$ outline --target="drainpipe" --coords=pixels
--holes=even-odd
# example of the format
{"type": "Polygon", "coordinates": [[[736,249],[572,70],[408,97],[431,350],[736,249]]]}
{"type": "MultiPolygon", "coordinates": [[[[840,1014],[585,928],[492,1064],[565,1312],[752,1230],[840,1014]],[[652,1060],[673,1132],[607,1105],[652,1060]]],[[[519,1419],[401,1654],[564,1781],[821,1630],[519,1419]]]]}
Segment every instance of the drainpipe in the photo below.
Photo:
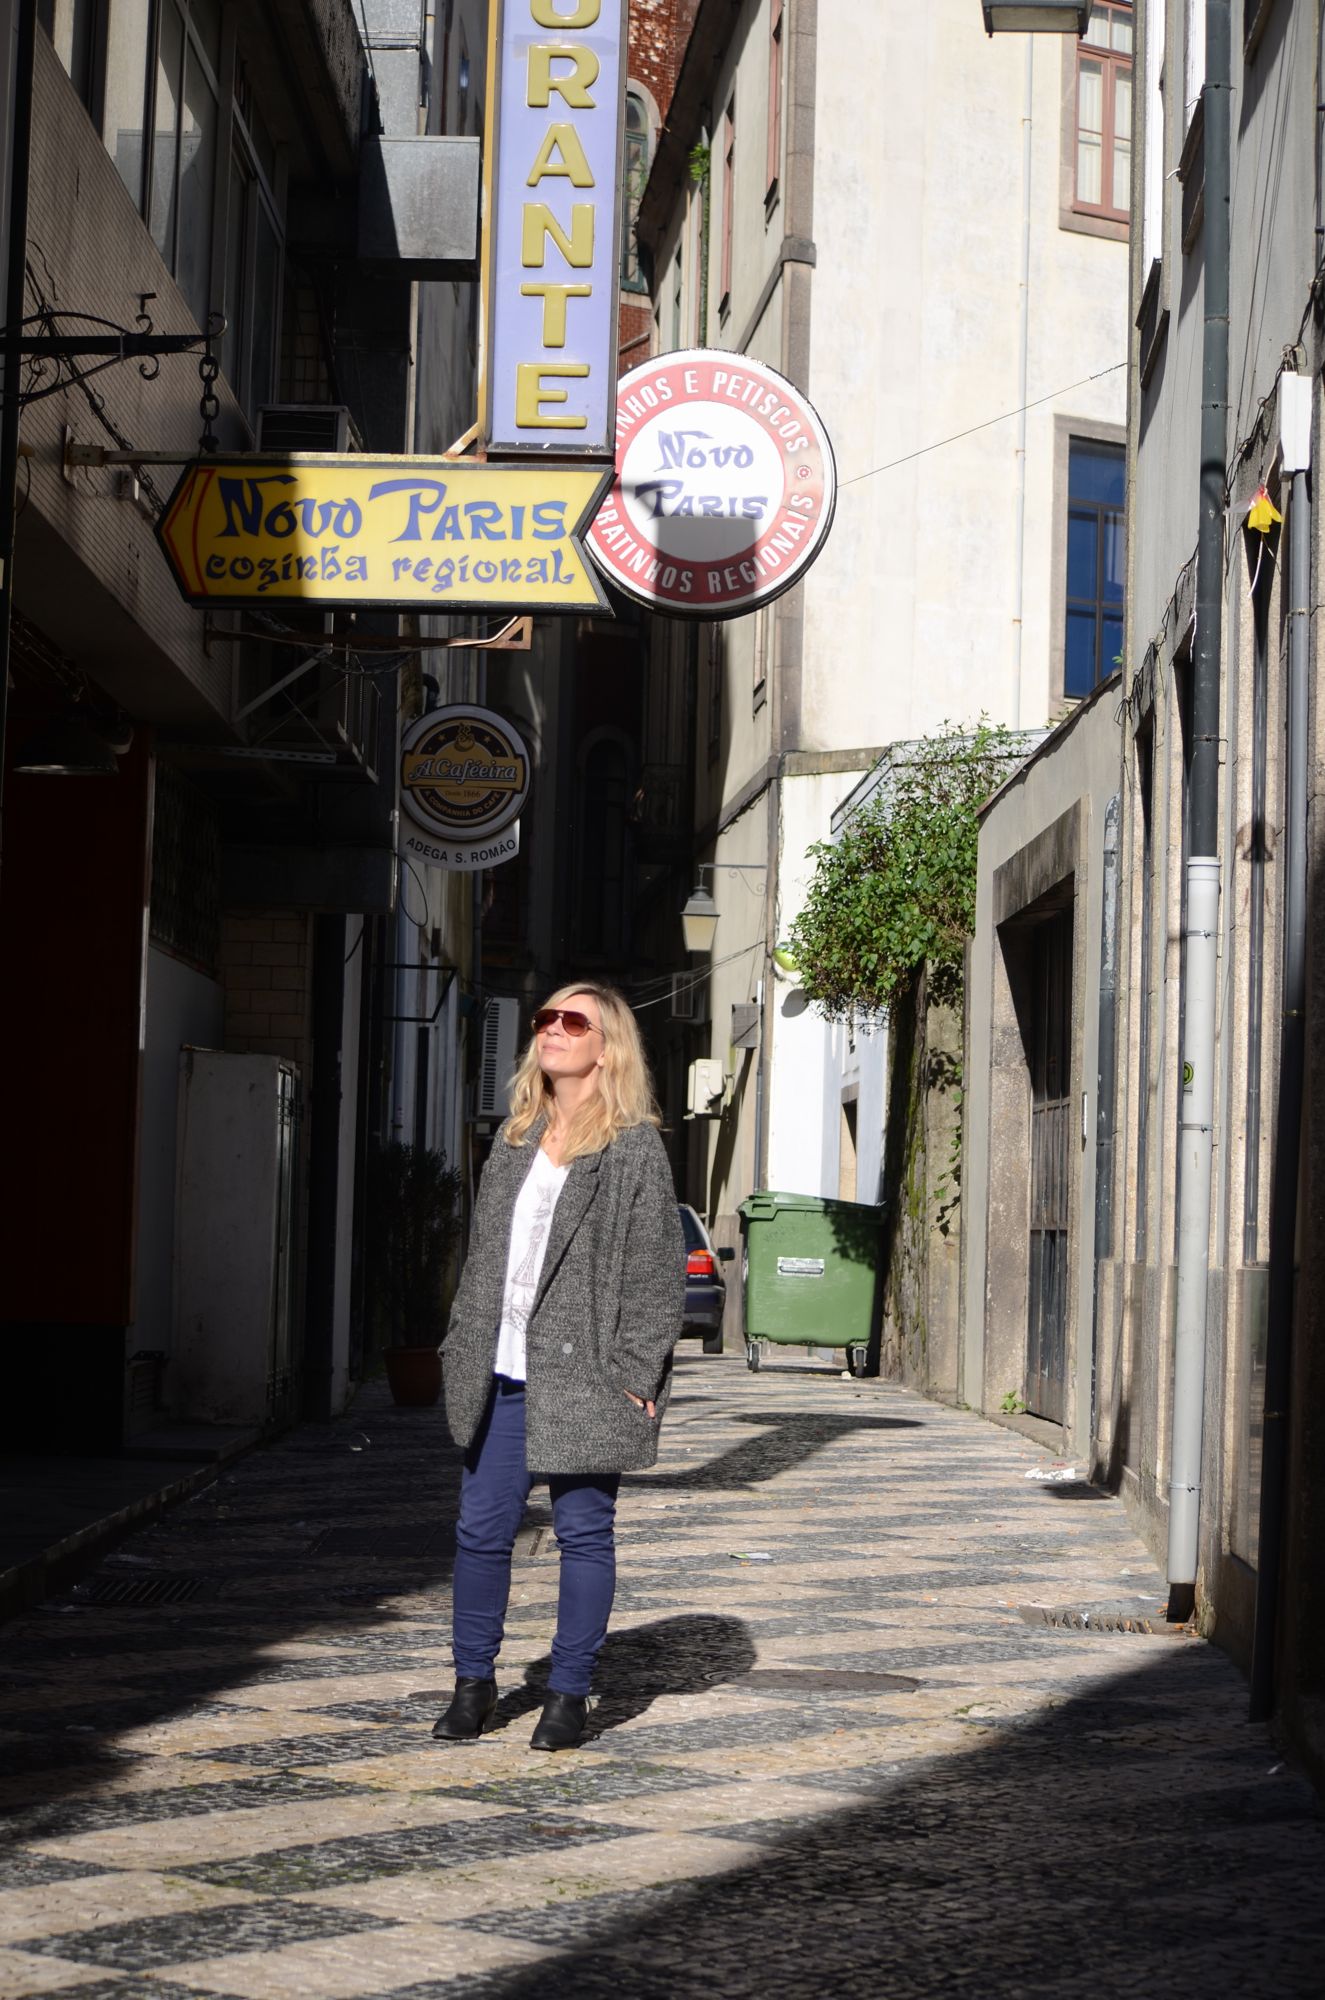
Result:
{"type": "Polygon", "coordinates": [[[1271,1198],[1261,1492],[1255,1619],[1251,1671],[1251,1717],[1263,1720],[1274,1708],[1275,1655],[1287,1479],[1288,1437],[1304,1065],[1306,961],[1307,813],[1311,512],[1308,490],[1312,381],[1308,375],[1281,379],[1281,417],[1287,417],[1286,398],[1299,407],[1296,440],[1289,422],[1283,422],[1283,470],[1291,473],[1286,745],[1283,984],[1278,1105],[1271,1198]]]}
{"type": "Polygon", "coordinates": [[[1113,1257],[1113,1192],[1117,1099],[1117,1030],[1120,796],[1115,793],[1106,806],[1102,851],[1102,903],[1096,1111],[1096,1176],[1094,1222],[1094,1256],[1095,1276],[1092,1331],[1090,1431],[1092,1442],[1098,1434],[1099,1277],[1101,1264],[1113,1257]]]}
{"type": "Polygon", "coordinates": [[[1012,727],[1021,727],[1025,541],[1031,220],[1034,58],[1034,36],[1026,34],[1022,127],[1023,149],[1023,193],[1019,314],[1018,384],[1018,428],[1016,463],[1014,578],[1012,727]]]}
{"type": "Polygon", "coordinates": [[[1190,833],[1184,942],[1185,991],[1180,1132],[1177,1300],[1168,1551],[1169,1621],[1185,1623],[1194,1610],[1198,1556],[1207,1334],[1218,940],[1221,865],[1218,850],[1219,753],[1227,434],[1229,249],[1230,0],[1206,0],[1204,284],[1201,450],[1188,819],[1190,833]]]}

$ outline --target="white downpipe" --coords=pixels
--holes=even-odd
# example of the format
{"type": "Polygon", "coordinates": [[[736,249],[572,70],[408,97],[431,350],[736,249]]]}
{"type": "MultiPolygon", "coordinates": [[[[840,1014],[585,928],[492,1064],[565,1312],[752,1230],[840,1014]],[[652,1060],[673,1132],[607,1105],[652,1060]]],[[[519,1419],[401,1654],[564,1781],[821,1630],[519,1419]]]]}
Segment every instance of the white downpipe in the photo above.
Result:
{"type": "Polygon", "coordinates": [[[1191,856],[1187,866],[1185,1060],[1179,1137],[1181,1198],[1178,1244],[1174,1396],[1167,1575],[1171,1588],[1196,1584],[1206,1357],[1215,1065],[1218,924],[1221,865],[1217,857],[1191,856]]]}
{"type": "Polygon", "coordinates": [[[1034,59],[1034,36],[1026,34],[1022,128],[1023,150],[1023,190],[1019,310],[1018,385],[1018,426],[1016,456],[1013,647],[1012,727],[1021,727],[1024,593],[1029,327],[1034,59]]]}

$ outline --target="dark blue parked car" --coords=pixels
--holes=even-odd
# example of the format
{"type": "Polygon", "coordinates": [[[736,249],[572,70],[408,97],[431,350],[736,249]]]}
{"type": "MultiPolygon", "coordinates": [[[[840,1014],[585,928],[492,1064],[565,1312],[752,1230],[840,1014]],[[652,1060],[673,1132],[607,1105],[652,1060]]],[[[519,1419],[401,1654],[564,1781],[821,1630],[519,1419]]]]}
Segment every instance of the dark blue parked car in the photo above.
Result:
{"type": "Polygon", "coordinates": [[[685,1314],[682,1331],[684,1336],[701,1336],[705,1353],[721,1353],[723,1348],[722,1328],[725,1307],[726,1287],[720,1263],[734,1260],[735,1250],[728,1247],[715,1249],[704,1223],[694,1209],[684,1204],[678,1204],[687,1256],[685,1314]]]}

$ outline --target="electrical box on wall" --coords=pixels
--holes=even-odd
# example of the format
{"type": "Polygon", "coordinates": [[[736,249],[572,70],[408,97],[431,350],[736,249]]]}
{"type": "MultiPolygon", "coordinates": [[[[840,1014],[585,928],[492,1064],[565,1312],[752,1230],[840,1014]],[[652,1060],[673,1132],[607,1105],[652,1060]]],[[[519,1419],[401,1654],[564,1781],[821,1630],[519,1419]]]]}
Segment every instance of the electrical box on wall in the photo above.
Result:
{"type": "Polygon", "coordinates": [[[721,1059],[700,1059],[689,1065],[688,1081],[687,1116],[692,1117],[720,1116],[724,1105],[726,1081],[725,1066],[721,1059]]]}

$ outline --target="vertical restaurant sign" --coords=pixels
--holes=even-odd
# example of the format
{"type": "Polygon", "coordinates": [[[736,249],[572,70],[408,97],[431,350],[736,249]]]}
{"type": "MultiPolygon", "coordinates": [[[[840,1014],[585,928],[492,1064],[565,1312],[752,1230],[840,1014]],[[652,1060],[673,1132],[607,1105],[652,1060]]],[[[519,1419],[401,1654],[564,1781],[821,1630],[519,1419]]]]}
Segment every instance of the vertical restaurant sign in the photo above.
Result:
{"type": "Polygon", "coordinates": [[[540,452],[559,457],[613,455],[617,330],[620,204],[627,0],[492,0],[483,244],[483,382],[480,398],[481,428],[491,453],[540,452]]]}
{"type": "Polygon", "coordinates": [[[531,765],[528,750],[518,731],[502,715],[468,703],[430,710],[407,727],[402,736],[400,756],[401,844],[414,858],[434,867],[470,870],[493,866],[518,854],[518,816],[529,792],[531,765]]]}

